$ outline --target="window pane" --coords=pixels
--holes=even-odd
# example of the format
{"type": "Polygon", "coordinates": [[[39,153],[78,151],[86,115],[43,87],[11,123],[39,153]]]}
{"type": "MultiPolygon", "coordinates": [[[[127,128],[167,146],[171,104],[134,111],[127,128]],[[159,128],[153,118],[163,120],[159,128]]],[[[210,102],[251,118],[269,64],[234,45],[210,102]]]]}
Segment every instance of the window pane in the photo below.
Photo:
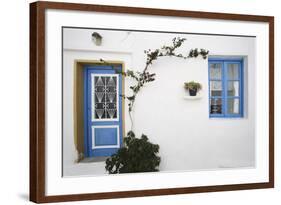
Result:
{"type": "Polygon", "coordinates": [[[239,79],[239,64],[235,63],[230,63],[232,64],[228,64],[228,68],[227,71],[228,79],[231,80],[239,79]]]}
{"type": "Polygon", "coordinates": [[[222,64],[218,63],[214,63],[210,64],[210,79],[219,79],[219,81],[222,77],[222,64]]]}
{"type": "Polygon", "coordinates": [[[117,77],[115,76],[102,76],[92,75],[92,104],[93,102],[92,109],[93,113],[92,114],[92,119],[96,119],[100,120],[107,119],[116,119],[117,117],[117,99],[118,101],[117,94],[117,77]]]}
{"type": "Polygon", "coordinates": [[[239,113],[240,108],[240,104],[239,99],[235,98],[231,98],[227,100],[228,105],[227,110],[228,114],[239,114],[240,112],[239,113]]]}
{"type": "Polygon", "coordinates": [[[228,88],[227,92],[228,96],[239,96],[239,81],[229,81],[228,84],[228,88]]]}
{"type": "Polygon", "coordinates": [[[222,96],[222,82],[220,81],[210,81],[210,96],[222,96]]]}
{"type": "Polygon", "coordinates": [[[210,114],[222,114],[222,99],[220,98],[211,98],[210,101],[210,114]]]}

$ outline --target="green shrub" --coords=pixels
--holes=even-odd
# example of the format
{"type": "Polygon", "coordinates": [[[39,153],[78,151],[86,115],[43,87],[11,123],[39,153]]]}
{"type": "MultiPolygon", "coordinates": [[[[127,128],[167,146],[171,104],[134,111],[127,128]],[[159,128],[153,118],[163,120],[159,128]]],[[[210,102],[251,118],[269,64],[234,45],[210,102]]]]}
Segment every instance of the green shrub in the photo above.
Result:
{"type": "Polygon", "coordinates": [[[159,151],[159,145],[150,143],[148,140],[147,136],[143,135],[139,138],[135,138],[135,135],[131,130],[124,139],[124,147],[120,148],[117,153],[112,156],[106,160],[106,169],[110,174],[123,173],[149,172],[153,172],[158,171],[158,167],[160,163],[160,157],[156,155],[159,151]]]}

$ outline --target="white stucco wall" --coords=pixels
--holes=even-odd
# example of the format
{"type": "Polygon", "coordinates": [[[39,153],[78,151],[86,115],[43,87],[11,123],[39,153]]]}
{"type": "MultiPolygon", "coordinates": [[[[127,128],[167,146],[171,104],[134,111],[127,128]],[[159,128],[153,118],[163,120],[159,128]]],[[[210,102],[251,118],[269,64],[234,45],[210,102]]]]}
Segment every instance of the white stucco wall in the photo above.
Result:
{"type": "MultiPolygon", "coordinates": [[[[206,35],[175,34],[142,32],[110,31],[98,30],[103,37],[103,45],[98,47],[91,41],[91,34],[96,30],[86,29],[64,29],[63,42],[63,118],[63,164],[64,176],[81,175],[92,175],[105,173],[104,162],[86,163],[75,163],[77,156],[74,144],[73,123],[73,76],[74,60],[78,59],[93,60],[99,59],[121,61],[125,62],[125,69],[138,70],[143,70],[145,63],[145,55],[143,50],[159,48],[164,44],[170,44],[173,37],[184,37],[188,39],[178,51],[187,53],[192,48],[204,48],[210,50],[210,56],[235,56],[244,57],[244,118],[209,118],[208,107],[208,61],[201,58],[184,60],[176,58],[165,57],[158,60],[149,68],[151,72],[156,72],[156,80],[145,87],[137,97],[134,110],[134,130],[138,137],[143,133],[147,135],[152,142],[160,145],[160,154],[161,158],[160,171],[193,170],[247,167],[254,166],[255,162],[255,70],[255,38],[245,37],[214,36],[206,35]],[[198,81],[203,85],[202,98],[197,100],[187,100],[183,98],[185,91],[182,83],[192,80],[198,81]]],[[[126,106],[125,120],[126,132],[130,129],[130,122],[126,106]]],[[[129,92],[128,86],[130,83],[127,79],[125,93],[129,92]]]]}

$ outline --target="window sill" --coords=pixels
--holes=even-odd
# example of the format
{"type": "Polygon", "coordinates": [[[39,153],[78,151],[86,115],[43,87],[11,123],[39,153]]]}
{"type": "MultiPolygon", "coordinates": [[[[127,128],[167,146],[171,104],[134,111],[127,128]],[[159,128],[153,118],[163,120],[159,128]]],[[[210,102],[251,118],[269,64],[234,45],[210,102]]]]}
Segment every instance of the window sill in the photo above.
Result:
{"type": "Polygon", "coordinates": [[[209,116],[209,119],[238,119],[236,120],[241,119],[246,119],[242,116],[209,116]]]}

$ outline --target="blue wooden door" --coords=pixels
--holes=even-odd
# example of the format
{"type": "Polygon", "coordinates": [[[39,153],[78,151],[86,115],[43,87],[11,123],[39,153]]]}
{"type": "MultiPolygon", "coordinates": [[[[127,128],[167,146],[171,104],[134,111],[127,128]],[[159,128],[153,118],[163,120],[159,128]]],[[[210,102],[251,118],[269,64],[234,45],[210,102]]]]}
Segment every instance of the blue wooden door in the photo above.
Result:
{"type": "Polygon", "coordinates": [[[85,125],[84,130],[85,136],[84,140],[85,144],[85,157],[95,157],[110,156],[118,151],[122,144],[122,93],[122,77],[121,73],[122,67],[117,65],[111,66],[107,65],[105,66],[98,65],[94,66],[84,66],[84,107],[85,125]]]}

